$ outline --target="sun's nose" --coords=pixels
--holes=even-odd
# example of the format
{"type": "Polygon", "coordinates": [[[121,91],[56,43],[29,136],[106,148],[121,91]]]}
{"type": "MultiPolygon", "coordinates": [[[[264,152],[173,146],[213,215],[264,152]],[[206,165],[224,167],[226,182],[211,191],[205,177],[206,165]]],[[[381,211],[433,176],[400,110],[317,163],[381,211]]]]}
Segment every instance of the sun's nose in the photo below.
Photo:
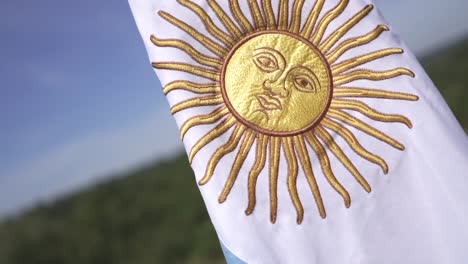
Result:
{"type": "Polygon", "coordinates": [[[280,97],[285,98],[289,96],[289,92],[285,87],[285,83],[280,81],[274,81],[266,80],[263,85],[265,90],[267,90],[271,92],[272,94],[280,97]]]}

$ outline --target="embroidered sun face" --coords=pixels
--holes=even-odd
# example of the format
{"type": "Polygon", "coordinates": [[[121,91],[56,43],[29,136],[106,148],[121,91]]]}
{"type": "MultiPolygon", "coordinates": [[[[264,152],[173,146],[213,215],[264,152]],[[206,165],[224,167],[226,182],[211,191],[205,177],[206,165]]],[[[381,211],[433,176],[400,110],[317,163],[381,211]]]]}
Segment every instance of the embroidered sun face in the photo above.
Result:
{"type": "Polygon", "coordinates": [[[351,151],[382,168],[384,173],[388,174],[388,166],[384,159],[364,148],[348,127],[359,130],[399,150],[404,150],[404,145],[351,114],[357,112],[371,119],[382,122],[400,122],[411,128],[412,124],[409,119],[401,115],[381,113],[358,99],[363,98],[415,101],[419,99],[415,95],[382,90],[347,86],[351,82],[359,80],[377,81],[405,76],[414,77],[414,73],[404,67],[381,71],[359,68],[364,64],[384,57],[404,53],[400,48],[389,48],[375,51],[338,62],[347,51],[368,44],[389,29],[383,25],[376,25],[375,29],[365,34],[347,39],[342,38],[373,10],[373,5],[368,5],[328,35],[324,34],[331,22],[343,13],[348,6],[349,0],[340,0],[332,10],[322,10],[326,0],[316,0],[306,18],[302,17],[305,0],[294,0],[291,11],[288,0],[280,0],[275,14],[271,0],[246,0],[250,9],[249,14],[243,13],[238,0],[229,0],[230,14],[214,0],[206,0],[223,27],[218,26],[208,14],[197,4],[188,0],[177,0],[179,4],[194,12],[200,19],[209,35],[204,35],[185,22],[163,11],[159,11],[160,16],[189,35],[206,48],[207,52],[201,52],[185,41],[173,39],[160,39],[151,35],[151,40],[156,46],[177,48],[189,55],[198,65],[173,62],[154,62],[153,67],[166,70],[182,71],[206,79],[204,84],[178,80],[168,84],[164,89],[165,94],[179,90],[192,91],[194,98],[172,106],[172,114],[203,106],[211,106],[212,110],[203,115],[196,115],[186,121],[181,128],[182,139],[190,129],[202,125],[211,125],[212,129],[197,141],[191,150],[189,157],[191,163],[199,151],[221,136],[227,134],[229,139],[218,147],[211,155],[203,178],[198,183],[205,186],[212,178],[220,160],[232,152],[235,158],[229,173],[223,173],[225,168],[217,172],[217,177],[225,178],[225,186],[220,192],[219,203],[225,202],[232,190],[242,166],[251,166],[248,178],[248,202],[245,215],[253,214],[256,204],[256,183],[269,185],[271,223],[276,223],[278,205],[277,185],[279,177],[285,177],[291,200],[296,212],[298,225],[303,221],[304,210],[297,188],[299,169],[303,171],[316,203],[320,217],[325,218],[326,212],[314,171],[321,169],[328,182],[342,198],[346,207],[350,207],[351,199],[347,190],[336,178],[328,155],[333,153],[366,192],[371,192],[371,187],[345,153],[351,151]],[[333,139],[339,136],[349,145],[345,150],[333,139]],[[254,163],[245,162],[250,151],[256,154],[254,163]],[[263,170],[268,171],[269,179],[258,179],[263,170]],[[311,159],[318,159],[320,167],[312,168],[311,159]],[[286,160],[280,159],[282,151],[286,160]]]}
{"type": "Polygon", "coordinates": [[[231,111],[241,122],[262,134],[291,136],[309,130],[325,113],[331,100],[332,85],[331,74],[326,61],[318,50],[306,40],[291,34],[272,31],[255,33],[238,44],[238,48],[234,48],[224,65],[221,77],[221,87],[228,106],[231,111]]]}

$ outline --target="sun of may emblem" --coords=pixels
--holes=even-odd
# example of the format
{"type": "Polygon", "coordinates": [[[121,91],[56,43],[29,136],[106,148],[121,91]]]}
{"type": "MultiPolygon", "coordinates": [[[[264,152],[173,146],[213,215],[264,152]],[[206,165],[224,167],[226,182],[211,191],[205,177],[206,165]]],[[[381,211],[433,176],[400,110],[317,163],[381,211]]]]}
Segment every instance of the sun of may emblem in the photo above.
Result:
{"type": "Polygon", "coordinates": [[[171,110],[173,114],[196,107],[213,106],[213,112],[195,116],[185,122],[181,129],[182,138],[194,126],[213,124],[212,129],[199,139],[191,150],[189,157],[190,162],[208,143],[228,132],[229,139],[212,154],[203,178],[199,182],[200,186],[207,184],[213,176],[218,163],[226,155],[234,152],[235,158],[229,173],[216,175],[226,178],[224,189],[220,190],[219,203],[225,202],[229,195],[248,154],[253,151],[256,155],[248,176],[248,204],[245,213],[251,215],[256,205],[256,188],[259,174],[267,169],[270,177],[261,182],[269,185],[271,223],[275,223],[277,218],[278,196],[277,190],[279,171],[286,171],[286,181],[292,203],[296,209],[298,225],[303,221],[304,210],[297,188],[298,171],[302,170],[313,195],[321,217],[325,219],[326,213],[319,187],[315,178],[311,160],[316,158],[324,175],[329,183],[343,199],[346,207],[351,205],[350,195],[334,175],[328,154],[333,153],[366,192],[371,192],[371,187],[340,146],[334,140],[335,136],[342,137],[356,154],[381,167],[384,173],[388,174],[388,165],[381,157],[365,149],[347,126],[361,131],[399,150],[404,150],[404,146],[396,140],[354,116],[351,112],[357,112],[371,119],[383,122],[400,122],[411,128],[411,121],[404,116],[380,113],[363,102],[359,98],[371,98],[416,101],[418,96],[383,90],[345,86],[350,82],[361,80],[377,81],[394,78],[404,75],[414,77],[414,73],[404,67],[380,71],[358,68],[364,64],[387,56],[404,53],[400,48],[389,48],[375,51],[336,63],[342,55],[354,48],[368,44],[389,29],[383,25],[376,25],[375,29],[363,35],[348,39],[343,39],[346,33],[364,19],[374,8],[369,4],[327,36],[325,32],[332,21],[343,13],[348,6],[349,0],[341,0],[331,10],[323,10],[325,0],[316,0],[307,16],[302,17],[305,0],[295,0],[290,7],[289,0],[279,0],[279,5],[274,7],[271,0],[246,0],[250,12],[243,12],[238,0],[229,0],[229,10],[225,10],[214,0],[206,1],[224,28],[219,27],[203,8],[191,1],[177,0],[179,4],[194,12],[200,19],[210,36],[202,34],[187,23],[163,11],[159,11],[159,15],[173,25],[184,31],[211,52],[205,55],[186,42],[174,39],[160,39],[151,35],[151,40],[156,46],[177,48],[186,53],[200,65],[172,62],[153,62],[153,68],[186,72],[210,80],[204,83],[197,83],[186,81],[174,81],[163,88],[166,94],[176,90],[186,90],[198,95],[193,98],[174,105],[171,110]],[[280,162],[281,151],[284,155],[286,162],[280,162]]]}

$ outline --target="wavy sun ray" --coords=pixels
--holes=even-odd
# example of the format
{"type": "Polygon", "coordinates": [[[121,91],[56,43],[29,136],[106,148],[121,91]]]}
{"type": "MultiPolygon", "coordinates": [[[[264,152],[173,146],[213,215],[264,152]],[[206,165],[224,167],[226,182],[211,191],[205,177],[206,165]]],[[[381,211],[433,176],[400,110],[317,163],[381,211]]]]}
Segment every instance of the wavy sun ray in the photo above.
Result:
{"type": "Polygon", "coordinates": [[[237,39],[241,39],[243,35],[239,28],[238,28],[225,12],[221,6],[214,0],[207,0],[208,3],[218,18],[225,27],[230,33],[231,35],[237,39]]]}
{"type": "Polygon", "coordinates": [[[231,169],[231,171],[222,192],[219,197],[219,203],[225,202],[235,182],[241,168],[244,162],[247,157],[254,142],[256,137],[256,134],[249,130],[246,131],[244,139],[242,142],[231,169]]]}
{"type": "Polygon", "coordinates": [[[242,11],[240,6],[239,4],[239,0],[229,0],[230,9],[235,19],[241,27],[245,35],[246,34],[254,31],[253,27],[242,11]]]}
{"type": "Polygon", "coordinates": [[[159,47],[168,47],[177,48],[184,51],[186,53],[193,59],[197,62],[204,65],[212,67],[219,70],[222,68],[222,62],[215,58],[210,57],[198,51],[191,45],[183,41],[177,40],[172,39],[164,40],[159,39],[154,36],[151,36],[151,40],[153,44],[159,47]]]}
{"type": "Polygon", "coordinates": [[[267,26],[267,29],[272,29],[276,28],[276,20],[273,9],[272,5],[271,0],[261,0],[263,12],[265,14],[265,18],[267,26]]]}
{"type": "Polygon", "coordinates": [[[337,75],[361,65],[387,56],[398,54],[402,54],[404,50],[397,48],[389,48],[391,49],[387,49],[376,51],[371,53],[346,60],[338,64],[336,64],[331,67],[333,75],[337,75]]]}
{"type": "Polygon", "coordinates": [[[344,152],[334,140],[332,136],[321,126],[317,126],[315,130],[316,135],[319,137],[332,152],[348,170],[355,178],[360,184],[367,192],[371,192],[371,188],[369,184],[354,165],[344,152]]]}
{"type": "MultiPolygon", "coordinates": [[[[283,146],[288,167],[287,183],[289,192],[293,203],[297,213],[297,223],[300,224],[303,220],[304,215],[304,211],[303,206],[298,193],[297,187],[298,169],[298,165],[297,158],[295,154],[293,146],[292,139],[288,137],[284,137],[282,142],[282,146],[283,146]]],[[[313,185],[316,186],[316,181],[313,185]]],[[[315,182],[315,177],[314,180],[315,182]]]]}
{"type": "MultiPolygon", "coordinates": [[[[314,175],[309,155],[309,153],[306,148],[304,136],[294,137],[295,145],[297,149],[299,158],[304,172],[312,192],[320,215],[322,218],[326,218],[326,212],[317,182],[314,175]]],[[[298,215],[298,223],[302,222],[302,216],[298,215]]]]}
{"type": "Polygon", "coordinates": [[[212,141],[222,135],[227,131],[233,126],[234,126],[236,122],[234,117],[229,117],[223,121],[215,127],[198,141],[193,147],[190,152],[189,157],[189,162],[192,163],[193,159],[198,152],[204,147],[212,141]]]}
{"type": "Polygon", "coordinates": [[[212,156],[206,168],[205,175],[199,182],[200,185],[204,185],[208,183],[213,176],[215,168],[221,159],[226,155],[231,152],[235,150],[239,143],[246,129],[246,127],[242,125],[236,125],[236,126],[227,143],[226,143],[217,149],[212,156]]]}
{"type": "Polygon", "coordinates": [[[369,98],[388,99],[400,100],[415,101],[419,100],[419,97],[411,94],[395,92],[381,90],[375,89],[362,88],[352,87],[335,87],[334,93],[334,97],[338,98],[343,97],[369,98]]]}
{"type": "Polygon", "coordinates": [[[310,132],[305,135],[305,137],[310,145],[314,150],[320,162],[323,171],[325,175],[330,184],[343,198],[346,207],[349,207],[351,203],[350,195],[346,190],[339,182],[336,178],[331,168],[330,161],[323,145],[320,143],[312,132],[310,132]]]}
{"type": "Polygon", "coordinates": [[[347,127],[352,127],[399,150],[405,150],[403,144],[351,114],[357,112],[375,121],[401,123],[411,128],[412,122],[404,115],[381,113],[359,99],[364,98],[413,101],[420,99],[416,95],[387,90],[342,86],[355,81],[378,81],[405,76],[416,77],[412,71],[403,67],[380,71],[368,69],[357,69],[360,65],[403,53],[403,49],[391,47],[370,52],[336,63],[346,52],[370,43],[390,29],[383,25],[378,25],[370,32],[343,40],[344,36],[357,26],[374,10],[373,5],[366,5],[325,37],[331,23],[345,12],[350,0],[341,0],[329,10],[323,10],[326,0],[315,0],[307,15],[302,16],[306,0],[294,0],[290,6],[290,0],[278,0],[276,15],[271,0],[245,0],[249,11],[242,10],[239,0],[228,0],[230,14],[215,0],[205,0],[217,18],[216,22],[202,6],[189,0],[176,0],[180,5],[194,12],[210,36],[206,36],[185,22],[163,11],[157,12],[161,17],[190,36],[208,50],[209,54],[200,51],[197,47],[179,39],[160,39],[154,36],[149,37],[154,46],[174,48],[186,53],[196,64],[176,62],[153,62],[153,68],[178,71],[210,80],[207,84],[178,80],[168,83],[162,91],[166,94],[175,91],[184,91],[202,95],[174,104],[170,110],[173,114],[196,107],[211,107],[210,112],[189,117],[180,128],[183,139],[188,131],[204,125],[214,126],[199,139],[190,150],[189,157],[190,164],[202,149],[214,140],[226,134],[230,137],[212,153],[199,184],[204,186],[210,182],[220,161],[230,154],[235,159],[229,172],[220,171],[219,175],[225,182],[218,198],[219,203],[226,202],[250,152],[256,156],[247,177],[248,203],[244,212],[247,216],[253,214],[257,203],[257,186],[261,172],[268,171],[269,179],[270,223],[276,223],[278,212],[278,178],[284,176],[292,204],[296,212],[296,223],[301,224],[304,220],[305,210],[298,191],[298,177],[302,171],[313,195],[319,214],[323,219],[327,215],[321,193],[311,163],[311,152],[315,153],[324,177],[342,198],[346,208],[352,204],[350,194],[335,176],[327,151],[331,152],[366,192],[371,192],[371,187],[348,156],[346,151],[335,139],[335,135],[341,137],[357,155],[381,168],[384,174],[388,173],[389,167],[383,158],[365,149],[356,137],[347,127]],[[302,92],[301,97],[291,99],[295,108],[319,105],[320,111],[309,116],[299,110],[294,118],[293,112],[279,96],[291,97],[291,89],[298,89],[294,93],[302,92]],[[272,75],[265,81],[263,75],[280,72],[289,76],[281,86],[279,80],[272,81],[272,75]],[[297,52],[290,52],[290,45],[296,46],[297,52]],[[318,90],[327,90],[328,94],[319,95],[318,90]],[[281,152],[284,152],[285,162],[281,162],[281,152]],[[274,115],[274,111],[288,115],[274,115]],[[272,39],[276,44],[269,46],[272,39]],[[316,97],[306,97],[308,93],[316,97]]]}
{"type": "Polygon", "coordinates": [[[325,2],[325,0],[317,0],[307,18],[301,31],[301,36],[307,39],[309,39],[314,29],[317,20],[319,16],[325,2]]]}
{"type": "Polygon", "coordinates": [[[196,126],[210,124],[212,124],[217,122],[228,114],[229,114],[229,110],[227,108],[223,106],[218,108],[210,113],[205,115],[195,116],[186,121],[181,127],[180,130],[181,138],[184,139],[187,132],[192,128],[196,126]]]}
{"type": "Polygon", "coordinates": [[[363,122],[351,115],[343,111],[331,108],[326,116],[328,116],[341,121],[348,125],[349,125],[373,137],[382,141],[399,150],[404,150],[405,148],[401,143],[392,138],[380,131],[363,122]]]}
{"type": "Polygon", "coordinates": [[[360,80],[367,80],[376,81],[394,78],[400,76],[405,75],[413,77],[415,76],[413,72],[405,68],[397,68],[392,70],[382,71],[361,70],[357,70],[341,75],[337,76],[333,83],[337,86],[349,83],[353,81],[360,80]]]}
{"type": "Polygon", "coordinates": [[[340,1],[336,7],[328,12],[322,19],[319,23],[316,30],[311,39],[312,39],[312,43],[317,46],[318,46],[320,42],[321,42],[326,30],[331,22],[336,18],[344,11],[347,6],[349,2],[349,0],[340,0],[340,1]]]}
{"type": "Polygon", "coordinates": [[[181,71],[189,73],[193,75],[208,79],[214,81],[218,81],[219,79],[219,71],[214,70],[185,63],[164,62],[160,62],[158,63],[153,63],[152,66],[157,69],[159,69],[181,71]]]}
{"type": "Polygon", "coordinates": [[[370,13],[373,9],[373,5],[368,5],[358,13],[344,24],[322,43],[320,44],[319,49],[325,54],[344,36],[347,32],[355,26],[370,13]]]}
{"type": "Polygon", "coordinates": [[[163,92],[166,95],[173,91],[180,90],[186,91],[198,94],[218,94],[222,91],[221,90],[220,86],[216,83],[201,84],[187,81],[176,81],[169,83],[164,87],[163,92]]]}
{"type": "Polygon", "coordinates": [[[265,29],[266,27],[264,23],[264,20],[259,6],[256,0],[248,0],[249,7],[251,11],[252,18],[256,29],[265,29]]]}
{"type": "Polygon", "coordinates": [[[192,27],[171,15],[163,11],[158,12],[160,16],[170,23],[184,31],[195,39],[209,50],[220,57],[224,57],[228,52],[225,48],[221,46],[211,39],[202,34],[196,30],[192,27]]]}
{"type": "Polygon", "coordinates": [[[382,33],[389,30],[389,28],[383,25],[379,25],[372,31],[363,36],[351,38],[343,42],[337,47],[326,55],[326,58],[329,63],[332,64],[337,60],[346,52],[352,49],[369,43],[373,41],[379,37],[382,33]]]}
{"type": "Polygon", "coordinates": [[[293,4],[293,15],[291,19],[290,32],[294,33],[298,33],[300,29],[302,16],[302,11],[305,0],[295,0],[293,4]]]}
{"type": "Polygon", "coordinates": [[[355,152],[363,158],[381,167],[384,173],[387,174],[388,172],[388,166],[386,162],[380,157],[366,150],[359,142],[352,132],[348,129],[336,122],[328,118],[324,118],[322,122],[323,126],[333,131],[342,137],[349,145],[355,152]]]}
{"type": "Polygon", "coordinates": [[[218,94],[219,95],[212,95],[208,96],[198,97],[184,101],[181,102],[175,105],[171,108],[171,113],[174,114],[187,109],[195,107],[208,106],[218,105],[223,103],[223,100],[222,95],[218,94]]]}
{"type": "Polygon", "coordinates": [[[234,44],[234,39],[219,28],[217,27],[213,21],[205,11],[198,5],[190,1],[186,0],[177,0],[180,4],[186,7],[191,10],[200,17],[205,27],[209,33],[217,39],[222,42],[227,46],[232,47],[234,44]]]}
{"type": "Polygon", "coordinates": [[[247,215],[249,215],[253,213],[256,203],[256,190],[257,180],[259,175],[265,166],[267,154],[268,136],[260,134],[257,140],[256,151],[256,156],[253,168],[251,170],[248,177],[248,195],[249,193],[248,202],[248,206],[244,213],[247,215]]]}
{"type": "Polygon", "coordinates": [[[281,144],[281,139],[278,137],[272,137],[270,144],[270,154],[269,161],[270,165],[269,172],[270,177],[269,178],[270,203],[270,219],[272,223],[276,223],[277,211],[278,200],[277,189],[279,169],[280,154],[281,144]]]}
{"type": "Polygon", "coordinates": [[[289,15],[289,1],[287,0],[279,0],[278,13],[278,18],[277,23],[279,31],[280,30],[286,30],[288,29],[289,15]]]}
{"type": "Polygon", "coordinates": [[[408,128],[412,128],[412,124],[409,119],[401,115],[384,114],[372,108],[365,103],[353,100],[347,100],[333,99],[330,107],[333,109],[344,109],[356,111],[372,119],[377,121],[388,122],[397,122],[405,124],[408,128]]]}

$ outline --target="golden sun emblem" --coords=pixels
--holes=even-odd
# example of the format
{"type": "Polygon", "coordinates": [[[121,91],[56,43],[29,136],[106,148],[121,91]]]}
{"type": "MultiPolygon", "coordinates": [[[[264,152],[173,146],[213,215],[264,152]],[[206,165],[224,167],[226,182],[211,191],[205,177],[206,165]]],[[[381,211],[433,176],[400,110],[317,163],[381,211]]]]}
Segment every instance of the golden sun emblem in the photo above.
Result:
{"type": "Polygon", "coordinates": [[[208,83],[196,83],[182,80],[169,83],[164,89],[165,94],[177,90],[183,90],[202,95],[175,105],[171,108],[172,114],[195,107],[212,106],[215,110],[204,115],[197,115],[186,121],[181,128],[182,138],[192,127],[210,124],[215,126],[192,147],[189,157],[190,163],[202,148],[225,133],[229,133],[229,140],[212,154],[203,178],[199,182],[200,186],[207,184],[213,176],[217,165],[222,158],[238,149],[231,169],[219,198],[220,203],[225,202],[250,151],[255,151],[256,157],[248,176],[248,204],[245,213],[251,215],[256,205],[256,186],[259,174],[265,169],[269,170],[270,218],[272,223],[276,222],[278,201],[277,188],[280,167],[285,166],[287,173],[287,185],[292,202],[296,210],[298,225],[303,221],[304,211],[296,186],[299,168],[301,167],[313,194],[321,217],[325,219],[326,213],[320,192],[311,164],[311,158],[318,159],[324,175],[331,186],[342,196],[345,206],[349,207],[351,203],[350,195],[334,175],[327,152],[332,152],[348,170],[365,191],[370,192],[371,187],[334,139],[334,135],[342,137],[359,156],[381,167],[384,173],[388,174],[388,165],[381,157],[365,149],[346,126],[350,126],[384,142],[399,150],[404,150],[404,145],[349,113],[355,111],[380,122],[400,122],[412,128],[410,120],[403,116],[381,113],[362,102],[358,98],[373,98],[415,101],[419,98],[414,95],[374,89],[344,86],[356,80],[378,81],[405,75],[414,77],[414,73],[405,68],[376,71],[357,68],[364,64],[387,56],[404,53],[400,48],[386,48],[336,63],[348,50],[371,43],[389,28],[378,24],[374,30],[364,35],[344,40],[344,35],[368,15],[374,8],[369,4],[325,38],[325,33],[330,23],[346,9],[350,0],[342,0],[319,19],[325,0],[316,0],[307,17],[302,22],[302,11],[305,0],[295,0],[290,11],[288,0],[280,0],[276,16],[270,0],[247,0],[250,10],[250,20],[241,9],[238,0],[229,0],[231,16],[214,0],[206,0],[225,30],[218,27],[204,9],[189,0],[177,0],[178,3],[194,12],[201,20],[211,37],[204,35],[186,23],[163,11],[159,11],[159,15],[170,23],[184,31],[205,47],[212,54],[203,54],[188,43],[181,40],[150,38],[156,46],[177,48],[183,51],[202,66],[173,62],[154,62],[153,67],[160,69],[182,71],[207,79],[208,83]],[[280,164],[280,151],[285,154],[286,164],[280,164]],[[308,146],[315,152],[314,157],[309,156],[308,146]]]}

